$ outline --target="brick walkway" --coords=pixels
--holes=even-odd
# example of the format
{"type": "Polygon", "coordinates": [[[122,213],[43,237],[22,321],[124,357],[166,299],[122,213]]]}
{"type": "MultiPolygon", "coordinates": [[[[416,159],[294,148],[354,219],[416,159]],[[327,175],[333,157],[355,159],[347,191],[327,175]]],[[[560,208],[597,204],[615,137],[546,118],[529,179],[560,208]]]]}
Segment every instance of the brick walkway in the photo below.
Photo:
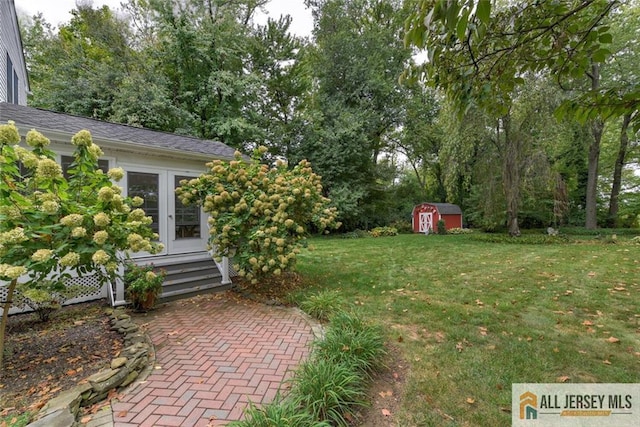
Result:
{"type": "Polygon", "coordinates": [[[311,325],[305,317],[295,310],[236,300],[227,294],[213,294],[170,303],[139,319],[154,343],[156,354],[155,366],[149,376],[124,393],[120,401],[112,404],[114,427],[142,426],[221,426],[240,418],[249,401],[257,404],[270,402],[291,372],[309,353],[314,334],[311,325]]]}

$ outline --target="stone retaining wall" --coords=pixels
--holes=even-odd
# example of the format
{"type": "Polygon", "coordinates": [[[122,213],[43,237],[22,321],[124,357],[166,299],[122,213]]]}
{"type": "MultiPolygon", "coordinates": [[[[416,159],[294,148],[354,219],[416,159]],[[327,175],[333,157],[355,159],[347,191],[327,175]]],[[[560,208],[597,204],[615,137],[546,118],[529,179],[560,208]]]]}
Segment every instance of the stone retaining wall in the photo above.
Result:
{"type": "Polygon", "coordinates": [[[111,329],[124,335],[124,348],[119,357],[112,359],[110,367],[99,372],[87,378],[82,384],[62,393],[47,403],[36,416],[37,420],[27,426],[33,427],[71,427],[75,425],[78,416],[82,407],[89,406],[106,399],[111,391],[122,389],[130,384],[149,368],[153,350],[152,344],[145,333],[140,332],[139,328],[122,309],[114,309],[110,314],[111,329]]]}

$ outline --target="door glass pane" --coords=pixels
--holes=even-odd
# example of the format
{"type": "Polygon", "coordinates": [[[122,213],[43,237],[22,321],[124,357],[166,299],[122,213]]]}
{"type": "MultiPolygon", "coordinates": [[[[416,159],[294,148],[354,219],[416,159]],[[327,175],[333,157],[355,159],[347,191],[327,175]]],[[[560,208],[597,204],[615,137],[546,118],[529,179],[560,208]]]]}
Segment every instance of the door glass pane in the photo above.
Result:
{"type": "MultiPolygon", "coordinates": [[[[176,194],[175,199],[175,239],[194,238],[201,238],[201,222],[200,207],[196,205],[184,205],[176,194]]],[[[174,188],[180,187],[180,180],[189,179],[192,177],[180,176],[175,176],[174,184],[174,188]]]]}
{"type": "Polygon", "coordinates": [[[153,220],[151,227],[154,232],[159,234],[159,174],[135,172],[127,172],[128,197],[133,197],[138,196],[144,199],[144,203],[141,207],[145,212],[147,216],[151,216],[153,220]]]}

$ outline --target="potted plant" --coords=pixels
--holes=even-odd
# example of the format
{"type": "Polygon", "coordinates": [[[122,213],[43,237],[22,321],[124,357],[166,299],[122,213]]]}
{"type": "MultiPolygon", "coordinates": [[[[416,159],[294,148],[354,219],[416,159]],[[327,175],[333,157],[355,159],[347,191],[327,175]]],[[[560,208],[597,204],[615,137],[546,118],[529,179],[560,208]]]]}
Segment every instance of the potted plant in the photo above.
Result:
{"type": "Polygon", "coordinates": [[[156,271],[153,264],[144,265],[128,264],[125,271],[124,277],[125,289],[134,309],[140,311],[145,311],[153,308],[159,295],[161,294],[163,283],[167,272],[163,270],[156,271]]]}

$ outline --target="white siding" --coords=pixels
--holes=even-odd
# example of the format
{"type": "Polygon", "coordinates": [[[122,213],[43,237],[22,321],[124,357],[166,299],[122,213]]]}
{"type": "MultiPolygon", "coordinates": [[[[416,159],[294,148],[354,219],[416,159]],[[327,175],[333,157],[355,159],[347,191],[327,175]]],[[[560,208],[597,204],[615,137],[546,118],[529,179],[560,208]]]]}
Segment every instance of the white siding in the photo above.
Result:
{"type": "Polygon", "coordinates": [[[5,102],[8,100],[7,91],[7,54],[9,55],[15,72],[18,78],[18,100],[12,102],[22,105],[26,105],[28,86],[28,80],[22,47],[22,43],[15,9],[14,0],[0,0],[0,102],[5,102]]]}

